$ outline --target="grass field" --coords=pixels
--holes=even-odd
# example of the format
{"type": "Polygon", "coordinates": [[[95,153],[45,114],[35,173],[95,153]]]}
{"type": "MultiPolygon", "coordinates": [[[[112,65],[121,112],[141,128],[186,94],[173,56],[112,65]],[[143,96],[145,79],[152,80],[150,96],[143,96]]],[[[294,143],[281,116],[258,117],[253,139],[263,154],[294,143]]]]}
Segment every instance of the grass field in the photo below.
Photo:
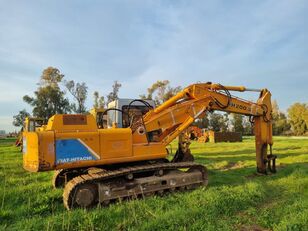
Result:
{"type": "Polygon", "coordinates": [[[220,143],[214,144],[193,142],[191,148],[197,162],[204,164],[209,168],[209,186],[188,192],[114,204],[107,208],[99,208],[88,211],[80,209],[69,212],[65,210],[62,204],[62,191],[51,187],[52,172],[40,173],[28,173],[22,169],[22,155],[13,145],[13,140],[0,140],[0,230],[175,230],[303,230],[308,230],[308,139],[296,138],[275,137],[274,153],[278,155],[278,173],[270,176],[254,176],[255,168],[254,139],[246,137],[242,143],[220,143]]]}

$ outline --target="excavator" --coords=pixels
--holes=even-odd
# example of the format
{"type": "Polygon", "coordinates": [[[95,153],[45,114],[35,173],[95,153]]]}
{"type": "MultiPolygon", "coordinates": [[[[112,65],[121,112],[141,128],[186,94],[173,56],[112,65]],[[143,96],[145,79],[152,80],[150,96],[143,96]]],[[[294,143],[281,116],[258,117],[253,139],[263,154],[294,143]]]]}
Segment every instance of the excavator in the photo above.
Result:
{"type": "Polygon", "coordinates": [[[47,124],[40,129],[23,132],[23,168],[32,172],[51,171],[55,170],[53,185],[57,188],[63,187],[63,202],[66,209],[70,210],[74,208],[89,208],[100,205],[105,206],[112,202],[129,198],[134,198],[148,196],[155,194],[160,195],[177,190],[187,190],[208,185],[208,175],[206,167],[195,162],[189,148],[189,144],[182,139],[180,134],[196,120],[215,110],[245,115],[250,117],[254,126],[257,172],[261,174],[276,173],[275,162],[276,156],[272,154],[272,117],[271,94],[267,89],[252,89],[241,86],[225,86],[207,82],[193,84],[187,87],[157,107],[148,101],[138,99],[134,100],[129,100],[124,104],[116,103],[101,114],[107,118],[107,126],[97,123],[98,119],[91,114],[84,115],[78,114],[56,114],[49,119],[47,124]],[[230,91],[242,92],[247,91],[259,92],[259,97],[255,103],[231,95],[230,91]],[[168,160],[168,145],[179,136],[178,149],[172,160],[168,160]]]}

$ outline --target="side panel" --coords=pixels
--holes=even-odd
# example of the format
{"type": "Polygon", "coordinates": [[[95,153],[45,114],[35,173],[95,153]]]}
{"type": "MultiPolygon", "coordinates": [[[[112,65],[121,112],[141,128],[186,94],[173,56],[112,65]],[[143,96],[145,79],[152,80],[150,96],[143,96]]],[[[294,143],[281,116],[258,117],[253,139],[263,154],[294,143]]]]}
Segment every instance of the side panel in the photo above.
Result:
{"type": "Polygon", "coordinates": [[[38,136],[36,132],[23,132],[23,168],[28,171],[35,172],[37,172],[39,169],[39,162],[38,141],[38,136]]]}
{"type": "Polygon", "coordinates": [[[110,159],[125,157],[132,157],[133,153],[132,152],[132,132],[130,128],[118,128],[114,129],[110,128],[111,129],[103,129],[99,130],[100,138],[100,150],[101,156],[103,160],[110,159]]]}
{"type": "Polygon", "coordinates": [[[42,132],[38,132],[39,142],[39,169],[40,171],[44,171],[53,170],[55,166],[55,153],[54,136],[54,132],[52,131],[46,131],[42,132]]]}
{"type": "Polygon", "coordinates": [[[149,159],[147,160],[155,159],[166,158],[167,156],[167,152],[165,146],[161,143],[150,143],[146,145],[142,144],[134,144],[133,147],[134,158],[145,159],[149,159]]]}
{"type": "Polygon", "coordinates": [[[86,165],[90,165],[96,162],[101,159],[99,151],[99,137],[98,132],[68,132],[64,133],[56,133],[55,148],[55,163],[57,166],[57,168],[63,167],[64,168],[77,167],[86,165]]]}

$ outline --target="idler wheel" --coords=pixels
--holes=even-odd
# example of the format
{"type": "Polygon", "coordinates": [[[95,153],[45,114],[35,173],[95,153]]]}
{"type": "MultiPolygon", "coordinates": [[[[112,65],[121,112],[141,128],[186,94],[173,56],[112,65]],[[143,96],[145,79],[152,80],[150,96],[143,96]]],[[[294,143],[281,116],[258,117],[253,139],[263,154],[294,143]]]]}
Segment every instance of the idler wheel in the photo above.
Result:
{"type": "Polygon", "coordinates": [[[97,204],[97,191],[94,185],[93,185],[88,184],[80,186],[77,190],[76,188],[73,204],[78,207],[86,208],[90,208],[97,204]]]}

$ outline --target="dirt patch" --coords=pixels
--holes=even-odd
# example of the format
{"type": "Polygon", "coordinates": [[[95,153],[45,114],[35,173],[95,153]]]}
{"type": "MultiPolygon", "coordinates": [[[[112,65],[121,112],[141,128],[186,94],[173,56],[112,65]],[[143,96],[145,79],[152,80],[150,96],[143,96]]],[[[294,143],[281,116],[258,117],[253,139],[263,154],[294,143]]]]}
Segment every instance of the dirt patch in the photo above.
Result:
{"type": "Polygon", "coordinates": [[[238,169],[243,167],[242,163],[236,162],[229,162],[228,164],[220,168],[222,171],[225,171],[233,169],[238,169]]]}
{"type": "Polygon", "coordinates": [[[269,231],[269,229],[266,229],[258,225],[254,225],[256,224],[252,225],[242,225],[238,227],[238,230],[243,231],[269,231]]]}
{"type": "Polygon", "coordinates": [[[261,177],[265,175],[257,173],[256,173],[251,174],[244,177],[247,179],[252,179],[257,177],[261,177]]]}

